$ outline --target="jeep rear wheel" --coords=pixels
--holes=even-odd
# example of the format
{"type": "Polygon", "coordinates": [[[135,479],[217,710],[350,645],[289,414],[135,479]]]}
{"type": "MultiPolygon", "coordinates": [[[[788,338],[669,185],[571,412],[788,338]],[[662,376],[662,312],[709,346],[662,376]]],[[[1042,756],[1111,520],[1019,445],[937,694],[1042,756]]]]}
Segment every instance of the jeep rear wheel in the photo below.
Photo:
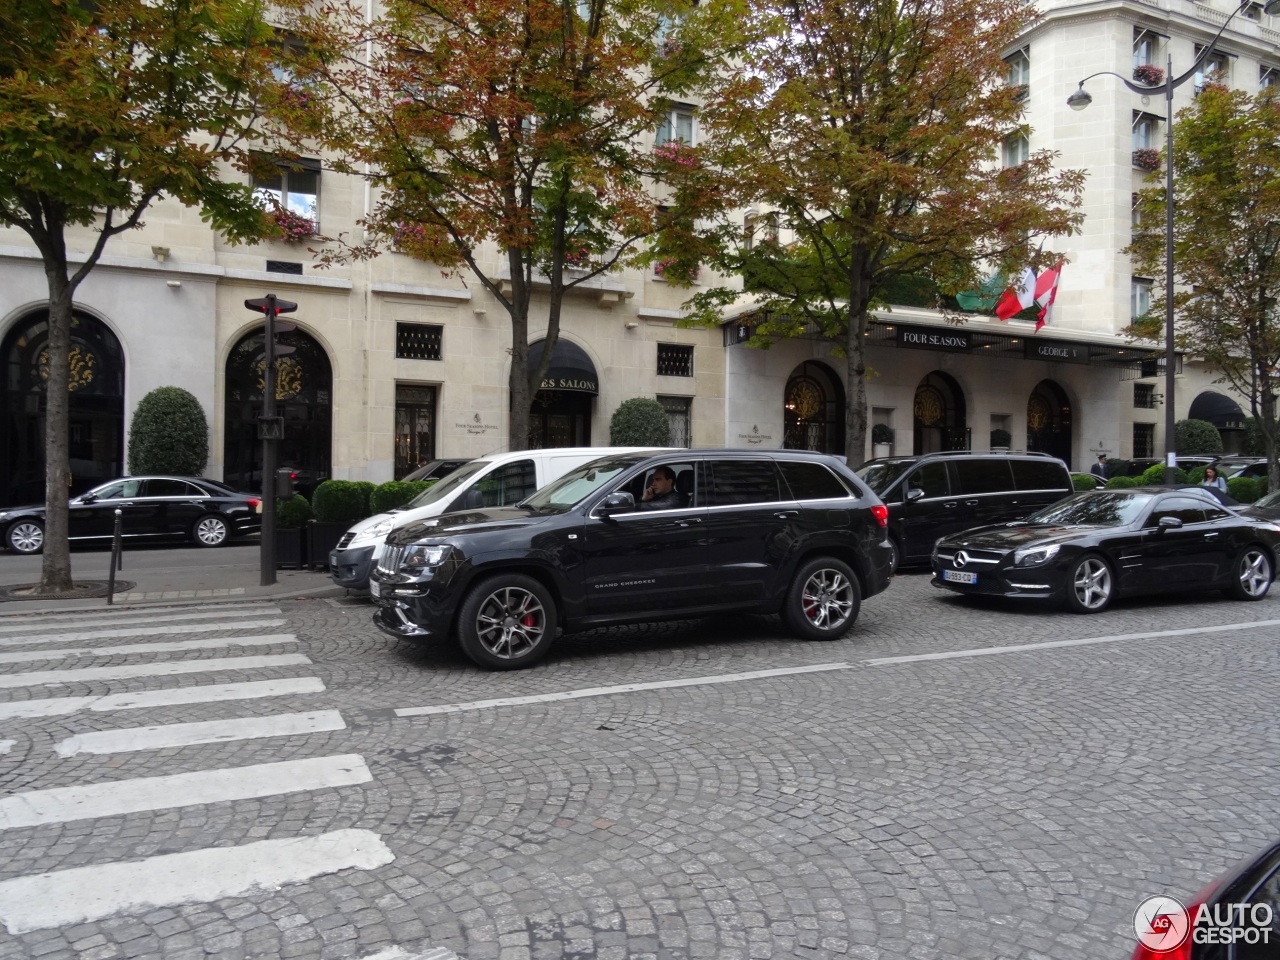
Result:
{"type": "Polygon", "coordinates": [[[532,666],[546,655],[554,639],[557,616],[552,598],[543,585],[531,577],[518,574],[493,576],[480,582],[468,594],[459,611],[457,625],[458,639],[464,653],[478,665],[497,670],[511,670],[532,666]]]}
{"type": "Polygon", "coordinates": [[[797,572],[784,602],[783,617],[793,632],[807,639],[820,640],[834,640],[842,636],[857,618],[860,609],[861,595],[860,585],[851,570],[844,562],[831,558],[816,558],[802,565],[797,572]]]}

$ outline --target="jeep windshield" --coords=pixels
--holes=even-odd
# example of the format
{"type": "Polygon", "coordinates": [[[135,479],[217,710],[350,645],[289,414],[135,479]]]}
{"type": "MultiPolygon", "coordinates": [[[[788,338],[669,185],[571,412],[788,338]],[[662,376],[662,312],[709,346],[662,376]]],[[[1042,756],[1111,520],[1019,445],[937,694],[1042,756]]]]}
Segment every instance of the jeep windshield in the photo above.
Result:
{"type": "Polygon", "coordinates": [[[893,483],[916,463],[916,459],[903,459],[899,460],[882,460],[869,463],[861,467],[856,471],[856,475],[861,479],[878,495],[882,495],[893,483]]]}
{"type": "Polygon", "coordinates": [[[564,513],[578,503],[607,487],[627,470],[651,455],[647,452],[639,455],[608,457],[589,462],[570,472],[523,500],[518,506],[532,509],[540,513],[564,513]]]}
{"type": "Polygon", "coordinates": [[[449,497],[471,481],[476,474],[492,465],[492,460],[475,460],[457,469],[425,490],[408,503],[404,509],[424,506],[449,497]]]}

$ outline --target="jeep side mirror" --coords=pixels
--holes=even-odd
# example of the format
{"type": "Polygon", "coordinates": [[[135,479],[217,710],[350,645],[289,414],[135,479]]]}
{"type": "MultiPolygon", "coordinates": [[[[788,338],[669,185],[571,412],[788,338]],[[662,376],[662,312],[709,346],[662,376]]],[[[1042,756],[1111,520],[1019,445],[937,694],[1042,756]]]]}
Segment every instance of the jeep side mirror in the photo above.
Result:
{"type": "Polygon", "coordinates": [[[906,500],[909,502],[920,498],[925,495],[925,491],[920,488],[908,488],[906,492],[906,500]]]}
{"type": "Polygon", "coordinates": [[[601,503],[599,509],[603,515],[607,516],[617,513],[635,511],[635,498],[630,492],[617,492],[607,495],[601,503]]]}

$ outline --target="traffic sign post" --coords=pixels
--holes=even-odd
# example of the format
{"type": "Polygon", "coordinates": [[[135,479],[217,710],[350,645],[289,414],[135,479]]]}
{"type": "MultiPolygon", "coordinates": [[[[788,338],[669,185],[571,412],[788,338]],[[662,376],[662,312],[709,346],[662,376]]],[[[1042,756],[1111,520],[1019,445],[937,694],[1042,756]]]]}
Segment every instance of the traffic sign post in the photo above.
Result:
{"type": "Polygon", "coordinates": [[[262,413],[259,419],[259,436],[263,443],[262,458],[262,515],[260,559],[260,585],[269,586],[276,582],[276,552],[275,547],[277,444],[283,437],[283,419],[276,414],[276,356],[294,352],[295,347],[275,345],[275,334],[295,330],[296,324],[277,321],[279,314],[296,312],[297,303],[280,299],[273,293],[261,298],[245,299],[245,308],[265,315],[265,365],[263,383],[264,392],[262,413]]]}

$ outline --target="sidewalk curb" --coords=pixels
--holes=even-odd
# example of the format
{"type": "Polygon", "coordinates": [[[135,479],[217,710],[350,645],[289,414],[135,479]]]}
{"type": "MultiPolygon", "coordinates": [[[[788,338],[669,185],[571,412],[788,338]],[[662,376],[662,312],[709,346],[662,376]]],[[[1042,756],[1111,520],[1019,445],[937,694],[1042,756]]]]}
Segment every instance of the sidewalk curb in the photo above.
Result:
{"type": "Polygon", "coordinates": [[[7,601],[0,605],[0,620],[37,614],[92,610],[102,611],[136,609],[152,606],[177,607],[251,601],[263,601],[311,598],[320,596],[345,597],[348,591],[329,582],[322,586],[299,588],[279,583],[269,586],[199,589],[149,592],[136,590],[115,596],[113,604],[108,605],[105,599],[7,601]]]}

